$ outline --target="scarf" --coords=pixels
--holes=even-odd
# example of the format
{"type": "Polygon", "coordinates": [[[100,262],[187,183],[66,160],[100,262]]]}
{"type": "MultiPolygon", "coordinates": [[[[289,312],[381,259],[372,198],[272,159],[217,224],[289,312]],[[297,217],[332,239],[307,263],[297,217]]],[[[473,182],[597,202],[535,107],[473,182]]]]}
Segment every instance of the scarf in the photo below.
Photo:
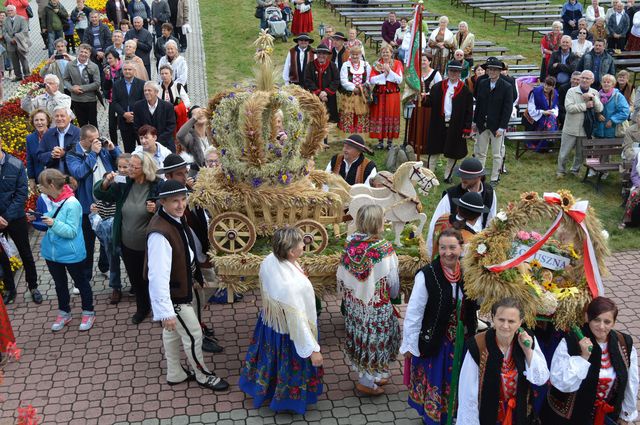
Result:
{"type": "Polygon", "coordinates": [[[55,198],[51,199],[54,204],[57,204],[73,196],[74,196],[74,192],[72,188],[67,184],[65,184],[62,189],[61,193],[55,198]]]}
{"type": "Polygon", "coordinates": [[[314,64],[318,72],[318,87],[319,91],[324,89],[323,84],[323,75],[326,70],[329,66],[331,62],[327,60],[324,64],[320,64],[320,63],[317,58],[316,60],[315,58],[314,63],[314,64]]]}
{"type": "Polygon", "coordinates": [[[615,91],[614,89],[611,89],[609,93],[604,92],[603,88],[599,91],[600,99],[603,105],[607,104],[611,99],[612,98],[615,91]]]}
{"type": "Polygon", "coordinates": [[[389,287],[399,281],[398,268],[398,259],[391,243],[385,240],[361,233],[355,233],[348,237],[344,253],[337,271],[337,279],[342,281],[345,287],[351,290],[356,298],[367,304],[372,299],[375,292],[376,282],[385,277],[389,280],[389,287]]]}

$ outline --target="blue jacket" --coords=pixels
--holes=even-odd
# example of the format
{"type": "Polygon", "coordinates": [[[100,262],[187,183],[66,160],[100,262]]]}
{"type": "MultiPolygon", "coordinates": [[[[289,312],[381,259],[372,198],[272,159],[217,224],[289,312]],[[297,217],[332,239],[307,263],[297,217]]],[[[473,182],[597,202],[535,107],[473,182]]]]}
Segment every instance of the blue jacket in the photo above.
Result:
{"type": "MultiPolygon", "coordinates": [[[[76,190],[76,194],[83,210],[83,214],[90,214],[90,205],[94,202],[93,189],[94,182],[93,179],[93,170],[96,165],[98,156],[95,152],[91,151],[86,154],[80,143],[77,143],[74,150],[69,151],[65,156],[67,167],[69,174],[77,180],[78,186],[76,190]]],[[[107,172],[113,172],[116,168],[116,161],[121,152],[117,145],[114,150],[110,151],[104,148],[100,151],[99,155],[107,172]]]]}
{"type": "Polygon", "coordinates": [[[618,89],[614,89],[614,93],[609,101],[605,104],[603,103],[604,108],[602,112],[606,119],[604,122],[596,121],[593,132],[594,137],[601,138],[615,138],[616,126],[629,118],[629,106],[624,96],[620,93],[618,89]],[[608,120],[611,120],[613,125],[609,129],[604,126],[608,120]]]}
{"type": "Polygon", "coordinates": [[[25,204],[28,196],[27,175],[25,167],[23,162],[10,154],[5,153],[4,163],[0,168],[0,215],[8,222],[25,217],[25,204]]]}
{"type": "MultiPolygon", "coordinates": [[[[73,195],[61,206],[52,204],[50,200],[38,199],[37,205],[37,209],[46,216],[52,217],[60,207],[59,212],[54,220],[53,226],[48,227],[39,220],[33,223],[36,229],[42,230],[43,226],[46,232],[41,242],[41,255],[47,260],[65,264],[71,264],[83,261],[86,257],[86,251],[82,229],[82,208],[79,201],[73,195]],[[50,208],[46,211],[41,211],[46,208],[50,208]]],[[[41,195],[41,199],[46,195],[41,195]]]]}
{"type": "MultiPolygon", "coordinates": [[[[58,131],[56,127],[48,129],[44,135],[40,143],[37,153],[38,158],[45,168],[56,168],[65,174],[69,174],[66,168],[66,161],[60,161],[60,159],[55,159],[51,157],[51,153],[54,147],[59,146],[58,137],[58,131]]],[[[80,143],[80,129],[72,124],[70,124],[69,129],[64,137],[64,146],[65,150],[69,149],[74,144],[80,143]]]]}
{"type": "Polygon", "coordinates": [[[37,154],[40,142],[38,137],[37,130],[26,136],[26,150],[27,172],[28,178],[37,180],[40,173],[44,170],[45,166],[39,159],[37,154]]]}

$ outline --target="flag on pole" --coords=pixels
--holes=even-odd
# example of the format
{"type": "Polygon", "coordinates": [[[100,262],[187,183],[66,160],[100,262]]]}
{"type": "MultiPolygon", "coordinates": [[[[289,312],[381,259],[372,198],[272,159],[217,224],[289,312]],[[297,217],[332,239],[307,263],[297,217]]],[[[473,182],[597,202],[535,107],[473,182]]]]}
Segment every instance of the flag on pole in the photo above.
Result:
{"type": "Polygon", "coordinates": [[[423,26],[423,1],[420,0],[416,6],[411,31],[411,41],[409,53],[409,59],[407,68],[405,72],[406,81],[410,88],[416,91],[420,91],[421,69],[421,49],[425,47],[421,45],[423,26]]]}

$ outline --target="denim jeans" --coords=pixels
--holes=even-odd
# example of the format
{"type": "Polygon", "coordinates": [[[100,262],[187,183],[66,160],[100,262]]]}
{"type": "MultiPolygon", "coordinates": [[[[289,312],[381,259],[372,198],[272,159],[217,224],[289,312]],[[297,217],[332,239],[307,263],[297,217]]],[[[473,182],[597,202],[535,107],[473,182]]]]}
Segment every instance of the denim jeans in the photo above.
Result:
{"type": "Polygon", "coordinates": [[[104,247],[109,264],[109,288],[121,290],[122,288],[120,270],[120,255],[121,251],[120,247],[113,247],[112,240],[113,217],[102,220],[99,215],[91,213],[89,217],[91,224],[100,243],[104,247]]]}
{"type": "Polygon", "coordinates": [[[54,54],[55,48],[54,44],[55,40],[60,39],[58,38],[63,38],[64,36],[63,30],[59,30],[57,31],[49,30],[51,31],[47,31],[47,41],[48,55],[50,56],[54,54]]]}
{"type": "Polygon", "coordinates": [[[67,264],[46,260],[47,267],[54,281],[58,302],[58,307],[60,311],[70,313],[70,299],[67,275],[67,270],[74,282],[75,287],[79,289],[81,298],[82,308],[83,311],[93,311],[93,294],[86,275],[83,261],[76,263],[67,264]]]}

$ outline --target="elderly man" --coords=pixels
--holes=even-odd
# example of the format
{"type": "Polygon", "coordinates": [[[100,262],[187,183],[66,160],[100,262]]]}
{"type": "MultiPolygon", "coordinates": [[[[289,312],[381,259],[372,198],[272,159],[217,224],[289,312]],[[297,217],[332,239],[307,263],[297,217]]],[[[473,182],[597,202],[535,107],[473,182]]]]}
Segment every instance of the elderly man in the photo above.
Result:
{"type": "Polygon", "coordinates": [[[474,155],[484,167],[489,146],[491,144],[493,161],[490,185],[494,186],[498,183],[505,155],[504,136],[512,112],[514,99],[512,85],[500,76],[503,65],[498,59],[487,61],[486,65],[488,78],[482,80],[477,83],[476,109],[474,113],[474,123],[478,132],[478,137],[474,146],[474,155]]]}
{"type": "MultiPolygon", "coordinates": [[[[16,245],[25,270],[26,279],[33,301],[37,304],[42,303],[42,297],[37,287],[38,277],[29,240],[29,227],[25,213],[25,205],[28,196],[27,175],[24,162],[0,149],[0,231],[9,235],[16,245]]],[[[3,278],[4,288],[3,300],[5,304],[13,303],[17,294],[11,266],[7,255],[4,252],[0,259],[4,274],[3,278]]]]}
{"type": "Polygon", "coordinates": [[[45,93],[38,95],[34,97],[26,96],[22,99],[21,104],[22,109],[28,113],[38,108],[46,110],[50,116],[54,116],[54,110],[59,106],[71,108],[71,97],[59,91],[59,85],[60,81],[56,75],[52,74],[48,74],[44,76],[45,93]]]}
{"type": "Polygon", "coordinates": [[[124,48],[124,35],[122,31],[118,30],[114,30],[111,37],[112,44],[104,51],[105,57],[109,52],[113,51],[117,52],[120,58],[124,58],[125,53],[124,48]]]}
{"type": "Polygon", "coordinates": [[[100,16],[99,12],[94,10],[90,13],[89,20],[90,22],[88,28],[85,30],[82,42],[92,47],[92,53],[91,60],[98,65],[100,70],[102,70],[102,63],[105,56],[105,51],[112,43],[111,39],[112,35],[108,27],[100,21],[100,16]]]}
{"type": "Polygon", "coordinates": [[[631,23],[629,17],[625,11],[623,4],[618,0],[613,7],[614,11],[607,20],[608,45],[610,49],[618,49],[623,50],[626,45],[626,39],[631,23]]]}
{"type": "Polygon", "coordinates": [[[174,133],[176,126],[176,117],[173,105],[159,98],[160,86],[155,82],[151,81],[147,81],[144,86],[144,97],[146,98],[135,103],[133,110],[134,116],[134,127],[136,131],[146,124],[153,126],[157,130],[158,136],[158,142],[175,154],[176,146],[174,140],[174,133]]]}
{"type": "Polygon", "coordinates": [[[571,51],[572,41],[570,36],[566,35],[561,38],[559,49],[551,54],[547,74],[556,78],[557,83],[561,85],[569,82],[571,75],[575,69],[580,58],[571,51]]]}
{"type": "Polygon", "coordinates": [[[91,51],[91,46],[85,44],[81,44],[78,49],[78,54],[77,59],[69,63],[65,70],[64,77],[64,83],[65,87],[71,94],[72,108],[76,116],[80,126],[91,124],[97,127],[97,104],[98,100],[102,101],[100,90],[100,75],[98,67],[94,62],[90,61],[91,51]]]}
{"type": "Polygon", "coordinates": [[[336,124],[339,120],[336,93],[340,85],[340,73],[335,64],[330,61],[330,51],[328,47],[321,43],[316,50],[317,59],[308,66],[305,73],[304,88],[316,94],[325,105],[326,109],[329,114],[329,121],[336,124]]]}
{"type": "Polygon", "coordinates": [[[289,50],[285,62],[282,75],[285,82],[285,84],[295,84],[301,86],[304,84],[305,72],[307,67],[314,59],[314,49],[310,45],[314,40],[306,34],[304,33],[296,37],[294,41],[297,45],[289,50]]]}
{"type": "Polygon", "coordinates": [[[353,134],[344,140],[342,153],[334,155],[324,171],[340,175],[349,185],[360,184],[364,184],[368,186],[377,173],[375,162],[364,157],[364,153],[373,154],[373,150],[366,146],[363,137],[357,134],[353,134]]]}
{"type": "Polygon", "coordinates": [[[144,23],[142,17],[135,17],[133,20],[133,26],[134,28],[128,31],[125,36],[125,40],[136,40],[137,46],[135,54],[142,59],[149,77],[150,79],[151,75],[150,54],[153,47],[153,35],[147,30],[143,26],[144,23]]]}
{"type": "Polygon", "coordinates": [[[462,63],[454,60],[449,62],[447,67],[448,78],[435,84],[431,89],[430,96],[432,108],[429,135],[426,148],[426,152],[428,156],[428,168],[435,172],[440,154],[444,154],[447,159],[447,165],[445,171],[445,182],[450,182],[452,172],[457,161],[466,157],[468,152],[467,147],[467,140],[471,134],[473,115],[473,95],[461,79],[462,63]]]}
{"type": "Polygon", "coordinates": [[[134,123],[134,116],[133,109],[136,103],[144,99],[144,80],[135,77],[135,64],[131,61],[126,60],[122,66],[123,77],[115,82],[113,87],[111,107],[118,120],[118,127],[123,141],[125,152],[130,153],[136,148],[137,135],[134,123]]]}
{"type": "Polygon", "coordinates": [[[562,128],[566,114],[565,103],[567,93],[570,88],[578,86],[580,82],[581,76],[581,72],[578,71],[574,71],[569,82],[564,84],[557,88],[558,92],[558,124],[559,128],[562,128]]]}
{"type": "Polygon", "coordinates": [[[46,168],[55,168],[68,175],[65,158],[64,158],[68,150],[73,148],[80,140],[80,129],[71,123],[71,110],[66,107],[59,106],[54,109],[53,119],[55,127],[50,128],[44,135],[40,143],[37,154],[39,161],[44,164],[46,168]]]}
{"type": "Polygon", "coordinates": [[[89,219],[90,209],[94,201],[93,192],[93,184],[102,179],[106,173],[110,173],[117,169],[116,161],[121,152],[111,141],[101,138],[97,128],[90,124],[83,126],[80,130],[80,141],[65,156],[69,174],[77,181],[76,196],[82,206],[83,213],[82,218],[82,228],[87,255],[84,261],[84,272],[89,282],[92,278],[94,253],[96,236],[89,219]]]}
{"type": "Polygon", "coordinates": [[[8,55],[12,63],[15,77],[13,80],[15,82],[20,81],[30,74],[29,64],[27,58],[28,48],[25,48],[28,42],[30,46],[29,35],[29,24],[24,18],[16,14],[16,7],[13,5],[8,5],[6,8],[7,17],[3,24],[3,36],[8,55]]]}
{"type": "Polygon", "coordinates": [[[196,248],[193,239],[187,234],[188,224],[184,217],[187,206],[187,188],[176,180],[167,180],[160,187],[158,196],[160,207],[147,226],[147,238],[144,268],[144,276],[149,282],[149,292],[154,320],[161,321],[164,329],[162,337],[167,364],[167,383],[172,386],[195,378],[199,386],[215,391],[225,390],[229,386],[227,382],[210,372],[203,361],[202,346],[203,333],[197,315],[192,306],[194,282],[203,284],[202,274],[195,257],[196,248]],[[181,366],[180,352],[181,344],[193,372],[181,366]]]}
{"type": "Polygon", "coordinates": [[[557,169],[557,178],[563,178],[566,173],[566,165],[570,153],[575,148],[575,155],[571,172],[576,175],[578,174],[583,161],[582,154],[582,141],[592,135],[585,133],[584,124],[585,112],[592,111],[597,114],[603,111],[603,105],[599,98],[598,91],[591,87],[594,81],[594,77],[593,72],[586,70],[581,73],[580,85],[568,90],[565,101],[566,116],[562,132],[560,151],[558,156],[557,169]]]}
{"type": "Polygon", "coordinates": [[[67,41],[62,38],[58,38],[54,43],[55,52],[49,57],[40,71],[40,75],[44,77],[48,74],[54,74],[58,77],[59,81],[63,81],[64,75],[64,71],[69,63],[77,58],[68,54],[67,47],[67,41]]]}
{"type": "Polygon", "coordinates": [[[345,46],[347,39],[342,32],[337,32],[331,37],[333,41],[333,46],[331,50],[332,54],[332,62],[336,65],[338,70],[340,71],[343,63],[349,59],[349,53],[345,46]]]}
{"type": "Polygon", "coordinates": [[[593,42],[593,37],[592,32],[588,31],[586,18],[582,18],[578,20],[578,29],[574,30],[571,34],[571,38],[574,40],[577,40],[579,35],[580,30],[582,30],[586,31],[586,39],[589,41],[593,42]]]}
{"type": "Polygon", "coordinates": [[[497,200],[496,193],[490,185],[485,185],[484,180],[486,172],[480,161],[475,158],[468,158],[461,162],[460,166],[456,171],[456,175],[461,178],[461,182],[457,185],[449,188],[445,191],[432,216],[428,232],[427,241],[427,250],[428,256],[432,257],[433,239],[435,226],[438,218],[448,213],[453,215],[457,214],[457,206],[454,202],[454,199],[459,199],[467,192],[474,192],[479,193],[482,197],[484,206],[488,208],[488,213],[482,214],[482,228],[484,229],[491,220],[496,215],[497,209],[497,200]]]}
{"type": "Polygon", "coordinates": [[[614,58],[605,50],[606,46],[606,41],[602,39],[595,39],[593,49],[589,52],[584,54],[577,65],[576,70],[581,72],[587,70],[591,71],[594,77],[593,85],[592,87],[599,90],[601,86],[600,83],[601,77],[607,74],[615,75],[615,69],[614,58]]]}

